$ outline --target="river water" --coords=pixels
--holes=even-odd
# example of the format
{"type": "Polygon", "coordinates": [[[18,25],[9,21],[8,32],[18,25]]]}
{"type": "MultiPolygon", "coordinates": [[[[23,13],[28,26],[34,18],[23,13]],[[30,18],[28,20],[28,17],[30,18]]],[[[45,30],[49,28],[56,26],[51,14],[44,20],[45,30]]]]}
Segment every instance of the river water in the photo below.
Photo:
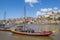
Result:
{"type": "Polygon", "coordinates": [[[10,32],[4,31],[0,31],[0,40],[60,40],[60,30],[59,32],[60,28],[60,25],[36,25],[29,25],[30,27],[35,29],[36,31],[40,30],[37,28],[41,28],[41,27],[42,26],[43,29],[43,27],[47,28],[45,27],[48,26],[50,31],[51,27],[53,30],[54,28],[58,31],[56,33],[49,36],[28,36],[24,35],[14,34],[10,32]]]}

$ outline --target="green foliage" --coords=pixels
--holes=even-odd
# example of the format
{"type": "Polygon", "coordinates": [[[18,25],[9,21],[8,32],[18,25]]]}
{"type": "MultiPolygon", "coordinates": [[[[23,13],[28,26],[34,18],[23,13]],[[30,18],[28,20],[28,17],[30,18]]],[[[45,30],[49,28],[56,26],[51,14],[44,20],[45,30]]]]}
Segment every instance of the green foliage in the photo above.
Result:
{"type": "Polygon", "coordinates": [[[48,20],[52,20],[53,19],[49,17],[45,18],[48,20]]]}
{"type": "Polygon", "coordinates": [[[60,20],[60,16],[59,18],[56,20],[60,20]]]}

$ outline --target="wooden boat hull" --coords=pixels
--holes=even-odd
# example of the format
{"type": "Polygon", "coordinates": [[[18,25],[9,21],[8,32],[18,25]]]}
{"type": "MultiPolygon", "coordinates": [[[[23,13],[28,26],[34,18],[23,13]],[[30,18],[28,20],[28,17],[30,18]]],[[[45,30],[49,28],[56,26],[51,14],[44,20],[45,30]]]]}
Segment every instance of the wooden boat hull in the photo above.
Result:
{"type": "Polygon", "coordinates": [[[39,32],[31,33],[23,32],[11,31],[12,32],[16,34],[24,35],[35,36],[48,36],[52,34],[52,32],[51,31],[43,32],[39,32]]]}
{"type": "Polygon", "coordinates": [[[0,29],[0,31],[10,31],[12,30],[7,30],[9,29],[5,30],[0,29]]]}

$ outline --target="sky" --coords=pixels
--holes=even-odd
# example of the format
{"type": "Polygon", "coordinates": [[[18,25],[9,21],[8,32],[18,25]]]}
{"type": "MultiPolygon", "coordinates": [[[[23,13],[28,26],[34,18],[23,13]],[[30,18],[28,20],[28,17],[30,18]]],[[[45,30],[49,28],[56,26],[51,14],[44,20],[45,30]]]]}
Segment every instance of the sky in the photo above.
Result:
{"type": "Polygon", "coordinates": [[[24,17],[24,5],[26,9],[26,16],[29,17],[34,17],[34,18],[38,16],[36,15],[42,15],[46,14],[47,11],[49,10],[49,11],[53,10],[54,12],[58,12],[56,11],[57,9],[60,13],[60,0],[0,0],[0,20],[3,19],[4,19],[4,14],[6,11],[6,19],[13,18],[19,18],[24,17]]]}

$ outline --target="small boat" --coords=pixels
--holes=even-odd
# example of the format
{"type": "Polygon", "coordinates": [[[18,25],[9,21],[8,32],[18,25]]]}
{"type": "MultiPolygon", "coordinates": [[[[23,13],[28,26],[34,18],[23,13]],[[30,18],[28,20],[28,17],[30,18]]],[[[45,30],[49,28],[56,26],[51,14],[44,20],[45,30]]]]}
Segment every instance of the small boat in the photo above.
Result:
{"type": "Polygon", "coordinates": [[[19,30],[24,26],[20,26],[15,29],[16,28],[10,28],[11,32],[17,34],[24,35],[35,36],[49,36],[50,35],[54,33],[51,31],[47,31],[35,32],[35,30],[31,29],[23,30],[19,30]]]}
{"type": "Polygon", "coordinates": [[[6,29],[0,29],[0,31],[11,31],[8,29],[4,30],[6,29]]]}
{"type": "Polygon", "coordinates": [[[10,31],[10,27],[6,26],[4,25],[6,24],[0,24],[0,31],[10,31]]]}
{"type": "Polygon", "coordinates": [[[48,31],[38,32],[31,33],[27,32],[23,32],[11,30],[12,33],[23,35],[35,36],[48,36],[52,34],[52,31],[48,31]]]}
{"type": "Polygon", "coordinates": [[[0,31],[10,31],[9,27],[8,29],[2,28],[1,28],[0,27],[0,31]]]}

